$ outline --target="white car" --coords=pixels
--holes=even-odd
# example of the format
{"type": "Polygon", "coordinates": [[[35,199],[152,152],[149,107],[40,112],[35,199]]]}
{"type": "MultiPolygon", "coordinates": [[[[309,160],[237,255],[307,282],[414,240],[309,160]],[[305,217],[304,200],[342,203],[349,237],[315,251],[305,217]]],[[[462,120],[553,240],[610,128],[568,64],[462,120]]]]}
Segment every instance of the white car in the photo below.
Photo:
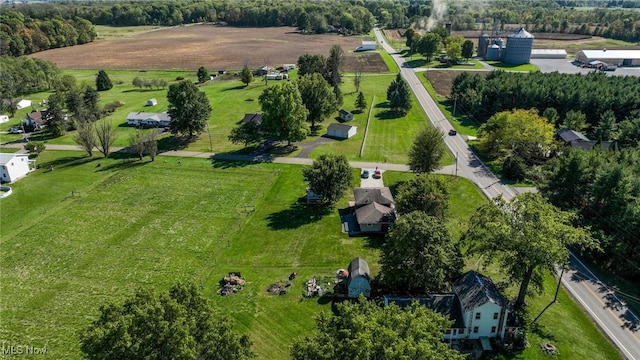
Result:
{"type": "Polygon", "coordinates": [[[10,134],[19,134],[23,133],[23,130],[15,127],[11,128],[8,132],[10,134]]]}

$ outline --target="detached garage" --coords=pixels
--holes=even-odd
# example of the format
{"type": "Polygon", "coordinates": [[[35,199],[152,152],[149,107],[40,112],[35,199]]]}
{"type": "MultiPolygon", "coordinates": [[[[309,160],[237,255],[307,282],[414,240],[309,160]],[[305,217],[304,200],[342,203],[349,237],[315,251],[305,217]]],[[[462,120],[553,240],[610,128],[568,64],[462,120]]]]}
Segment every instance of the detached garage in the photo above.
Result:
{"type": "Polygon", "coordinates": [[[347,139],[352,137],[356,135],[357,130],[356,126],[349,125],[345,124],[333,123],[328,126],[327,131],[327,136],[337,138],[347,139]]]}
{"type": "Polygon", "coordinates": [[[640,50],[610,50],[604,49],[602,50],[581,50],[576,53],[576,60],[584,64],[597,60],[609,64],[620,66],[640,66],[640,50]]]}

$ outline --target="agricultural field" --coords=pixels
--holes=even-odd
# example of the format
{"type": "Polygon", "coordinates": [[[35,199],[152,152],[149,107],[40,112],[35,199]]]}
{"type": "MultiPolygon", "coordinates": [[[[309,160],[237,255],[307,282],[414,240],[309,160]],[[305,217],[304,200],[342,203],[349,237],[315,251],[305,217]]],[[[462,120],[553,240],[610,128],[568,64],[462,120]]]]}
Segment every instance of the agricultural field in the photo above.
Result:
{"type": "Polygon", "coordinates": [[[211,70],[240,70],[246,62],[252,69],[265,65],[278,66],[289,63],[296,63],[298,58],[305,53],[328,55],[332,45],[339,45],[345,50],[345,71],[353,71],[356,55],[361,58],[366,72],[383,72],[387,70],[379,54],[374,52],[356,53],[352,51],[361,44],[362,38],[357,36],[342,36],[333,34],[321,35],[302,35],[294,27],[250,28],[225,27],[207,24],[152,29],[148,26],[138,30],[134,27],[116,28],[98,27],[99,40],[88,44],[48,50],[29,55],[56,63],[60,68],[71,69],[148,70],[159,69],[196,70],[202,65],[211,70]]]}

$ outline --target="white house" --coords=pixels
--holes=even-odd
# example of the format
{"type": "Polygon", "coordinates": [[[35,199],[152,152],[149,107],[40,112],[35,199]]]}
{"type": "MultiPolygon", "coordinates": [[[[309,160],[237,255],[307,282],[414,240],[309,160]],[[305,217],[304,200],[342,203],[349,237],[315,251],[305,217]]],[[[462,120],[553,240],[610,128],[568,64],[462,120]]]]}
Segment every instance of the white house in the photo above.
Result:
{"type": "Polygon", "coordinates": [[[361,294],[368,298],[370,295],[371,286],[370,285],[370,273],[368,264],[363,258],[355,258],[350,263],[348,269],[347,285],[349,298],[358,298],[361,294]]]}
{"type": "Polygon", "coordinates": [[[31,161],[27,154],[5,153],[0,153],[0,183],[11,183],[27,175],[32,170],[30,166],[31,161]]]}
{"type": "Polygon", "coordinates": [[[166,127],[170,126],[171,118],[166,112],[160,113],[136,112],[130,112],[127,117],[127,124],[132,126],[153,127],[166,127]]]}
{"type": "Polygon", "coordinates": [[[429,294],[417,297],[388,295],[384,295],[384,305],[394,303],[402,308],[415,301],[447,317],[453,321],[451,328],[446,330],[444,336],[445,340],[468,339],[478,339],[485,350],[491,349],[489,338],[496,338],[505,339],[505,337],[513,338],[518,333],[518,324],[511,305],[507,299],[498,291],[491,279],[474,271],[469,271],[453,282],[453,293],[441,294],[429,294]]]}
{"type": "Polygon", "coordinates": [[[340,138],[345,139],[350,138],[356,135],[357,130],[356,126],[349,125],[345,124],[333,123],[327,127],[327,136],[336,138],[340,138]]]}
{"type": "Polygon", "coordinates": [[[153,98],[152,98],[148,100],[147,99],[146,106],[154,106],[158,104],[157,99],[153,98]]]}
{"type": "Polygon", "coordinates": [[[339,111],[339,116],[342,120],[346,121],[350,121],[353,120],[353,114],[347,110],[341,109],[339,111]]]}
{"type": "Polygon", "coordinates": [[[284,73],[268,73],[270,74],[266,74],[266,79],[269,80],[279,80],[288,79],[288,74],[284,73]]]}
{"type": "Polygon", "coordinates": [[[361,46],[357,47],[355,51],[359,51],[376,50],[377,45],[376,41],[362,41],[361,46]]]}

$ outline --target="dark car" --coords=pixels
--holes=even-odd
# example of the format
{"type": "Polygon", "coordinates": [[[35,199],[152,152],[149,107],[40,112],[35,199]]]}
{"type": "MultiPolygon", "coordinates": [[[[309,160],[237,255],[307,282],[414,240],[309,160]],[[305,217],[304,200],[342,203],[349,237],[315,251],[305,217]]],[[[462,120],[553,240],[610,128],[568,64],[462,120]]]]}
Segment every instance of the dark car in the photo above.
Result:
{"type": "Polygon", "coordinates": [[[380,179],[382,177],[381,172],[380,170],[375,170],[375,171],[372,177],[375,179],[380,179]]]}
{"type": "Polygon", "coordinates": [[[457,135],[457,131],[453,129],[449,130],[448,134],[451,136],[453,136],[457,135]]]}
{"type": "Polygon", "coordinates": [[[364,179],[370,178],[369,177],[370,174],[368,170],[363,170],[362,175],[361,173],[361,178],[364,179]]]}

